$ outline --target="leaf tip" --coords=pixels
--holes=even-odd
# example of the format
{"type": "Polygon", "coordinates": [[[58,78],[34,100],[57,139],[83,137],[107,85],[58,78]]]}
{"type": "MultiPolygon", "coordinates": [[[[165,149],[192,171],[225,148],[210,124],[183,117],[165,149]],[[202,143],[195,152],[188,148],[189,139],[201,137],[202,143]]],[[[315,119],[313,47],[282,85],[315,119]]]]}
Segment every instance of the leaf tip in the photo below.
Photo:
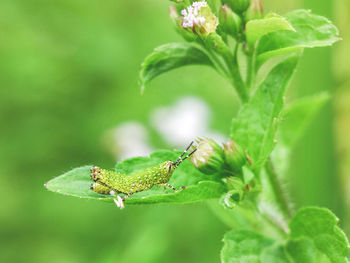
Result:
{"type": "Polygon", "coordinates": [[[50,181],[46,181],[48,182],[44,183],[44,186],[46,189],[51,191],[50,186],[50,181]]]}
{"type": "Polygon", "coordinates": [[[142,95],[144,95],[145,85],[143,84],[141,84],[140,93],[142,95]]]}

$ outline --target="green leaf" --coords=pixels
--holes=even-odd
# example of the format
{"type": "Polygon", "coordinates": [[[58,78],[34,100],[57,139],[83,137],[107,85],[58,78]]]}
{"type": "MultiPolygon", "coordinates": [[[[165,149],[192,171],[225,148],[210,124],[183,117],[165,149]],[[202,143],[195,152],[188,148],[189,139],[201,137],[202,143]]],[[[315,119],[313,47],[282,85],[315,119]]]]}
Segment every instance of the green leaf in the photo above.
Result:
{"type": "MultiPolygon", "coordinates": [[[[330,210],[324,208],[312,207],[307,207],[299,210],[290,222],[291,238],[293,239],[308,238],[314,245],[320,254],[324,254],[331,262],[338,263],[347,262],[346,256],[349,250],[349,243],[344,233],[337,225],[339,220],[330,210]]],[[[304,244],[299,250],[302,249],[306,251],[304,244]]],[[[289,252],[294,251],[289,247],[289,252]]]]}
{"type": "Polygon", "coordinates": [[[234,120],[232,126],[231,136],[243,149],[247,150],[253,162],[253,168],[259,170],[273,149],[274,145],[274,137],[278,118],[283,106],[283,97],[287,86],[292,76],[298,60],[299,56],[295,55],[286,59],[274,67],[252,97],[249,102],[242,106],[237,116],[234,120]]]}
{"type": "Polygon", "coordinates": [[[224,241],[224,246],[221,252],[221,262],[226,263],[257,263],[261,262],[261,254],[263,253],[264,249],[272,245],[274,241],[259,234],[249,231],[244,230],[236,231],[235,230],[227,233],[224,236],[223,243],[224,241]]]}
{"type": "MultiPolygon", "coordinates": [[[[125,204],[168,203],[186,203],[199,201],[208,199],[219,198],[226,190],[220,178],[203,174],[196,169],[189,161],[185,161],[176,169],[169,182],[172,185],[177,188],[182,186],[186,186],[186,188],[175,193],[169,190],[168,194],[161,188],[153,187],[152,189],[134,194],[130,198],[126,200],[125,204]]],[[[112,202],[112,197],[108,195],[100,195],[89,189],[92,182],[90,178],[90,170],[91,166],[83,166],[72,170],[51,180],[45,185],[47,189],[64,195],[112,202]]],[[[176,160],[181,152],[163,151],[158,151],[151,154],[150,157],[137,157],[124,160],[116,165],[116,170],[121,173],[128,174],[153,166],[168,160],[176,160]]]]}
{"type": "MultiPolygon", "coordinates": [[[[285,246],[282,244],[275,244],[265,249],[262,254],[261,258],[261,262],[264,263],[287,263],[291,262],[287,255],[285,250],[285,246]]],[[[293,263],[295,262],[295,263],[299,262],[306,263],[308,262],[302,261],[293,261],[293,263]]]]}
{"type": "Polygon", "coordinates": [[[155,48],[153,52],[148,56],[144,60],[140,74],[140,79],[142,90],[149,81],[163,73],[183,66],[196,64],[213,66],[211,61],[204,51],[197,47],[193,45],[185,43],[169,43],[155,48]]]}
{"type": "Polygon", "coordinates": [[[301,238],[299,239],[293,240],[289,240],[286,245],[286,250],[290,256],[290,257],[294,259],[294,262],[298,262],[309,263],[319,262],[320,261],[315,261],[317,257],[317,251],[313,243],[310,239],[306,238],[301,238]]]}
{"type": "Polygon", "coordinates": [[[245,184],[249,184],[254,178],[254,174],[250,169],[249,167],[245,166],[243,166],[242,169],[243,176],[244,182],[245,184]]]}
{"type": "Polygon", "coordinates": [[[285,110],[281,113],[281,119],[282,119],[279,132],[279,140],[286,146],[291,147],[301,136],[314,117],[321,108],[329,99],[329,94],[324,92],[316,95],[300,99],[287,106],[285,110]]]}
{"type": "Polygon", "coordinates": [[[247,42],[249,46],[253,46],[257,40],[258,40],[263,36],[271,32],[273,32],[281,30],[293,30],[294,32],[294,29],[288,21],[283,17],[279,15],[275,14],[270,14],[265,17],[266,18],[261,19],[257,19],[251,20],[246,24],[246,30],[247,42]]]}
{"type": "Polygon", "coordinates": [[[277,241],[247,230],[232,231],[225,234],[224,239],[224,246],[221,252],[221,259],[223,263],[232,262],[281,263],[324,263],[328,262],[337,263],[349,262],[346,258],[349,248],[349,244],[345,235],[337,225],[338,220],[334,214],[327,209],[315,207],[307,207],[299,210],[290,222],[290,234],[285,241],[277,241]]]}
{"type": "Polygon", "coordinates": [[[256,58],[257,63],[256,68],[257,69],[267,60],[273,57],[284,55],[304,48],[308,48],[326,46],[332,45],[336,41],[340,40],[337,28],[327,18],[312,14],[311,11],[305,10],[295,10],[285,15],[285,17],[291,24],[295,31],[282,31],[272,32],[262,37],[258,45],[256,53],[257,59],[256,58]]]}

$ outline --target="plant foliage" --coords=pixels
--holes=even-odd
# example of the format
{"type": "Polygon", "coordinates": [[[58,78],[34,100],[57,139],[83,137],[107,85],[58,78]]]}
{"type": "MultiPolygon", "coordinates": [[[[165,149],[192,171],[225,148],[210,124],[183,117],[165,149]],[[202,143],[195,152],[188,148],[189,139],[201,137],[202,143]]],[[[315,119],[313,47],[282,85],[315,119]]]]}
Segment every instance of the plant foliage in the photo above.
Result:
{"type": "MultiPolygon", "coordinates": [[[[188,43],[169,43],[156,48],[143,62],[140,74],[140,82],[142,89],[153,79],[166,72],[184,66],[196,64],[210,66],[224,77],[231,83],[242,103],[239,112],[233,119],[231,131],[231,141],[222,148],[210,140],[193,155],[192,162],[185,161],[176,169],[169,182],[177,188],[187,186],[182,191],[166,193],[163,189],[155,187],[149,190],[136,193],[126,200],[126,204],[185,203],[216,199],[223,212],[234,222],[249,222],[243,230],[239,224],[223,238],[224,246],[221,252],[221,262],[348,262],[346,257],[349,250],[349,243],[343,231],[339,228],[336,216],[329,209],[314,207],[302,208],[295,213],[290,207],[288,199],[281,184],[280,166],[289,162],[288,157],[280,154],[282,148],[289,152],[318,111],[330,97],[326,94],[320,94],[298,100],[284,107],[284,99],[288,85],[295,71],[300,57],[304,48],[328,46],[339,40],[338,30],[328,19],[311,13],[309,10],[295,10],[283,16],[271,13],[264,16],[256,1],[245,0],[235,1],[226,1],[212,0],[205,4],[187,0],[173,0],[175,6],[171,10],[171,16],[177,31],[188,43]],[[274,234],[268,234],[262,229],[257,228],[258,220],[265,220],[275,230],[274,234]],[[269,60],[274,65],[270,68],[266,67],[267,72],[260,83],[256,82],[259,70],[269,60]],[[193,5],[193,16],[188,15],[188,5],[193,5]],[[241,54],[246,58],[246,67],[242,67],[241,54]],[[278,155],[278,158],[271,158],[271,154],[278,155]],[[186,15],[186,25],[182,23],[186,15]],[[204,169],[207,164],[211,169],[204,169]],[[192,18],[193,26],[189,27],[192,18]]],[[[72,170],[46,183],[47,189],[61,194],[83,198],[112,202],[113,196],[99,194],[91,190],[90,166],[83,166],[72,170]]],[[[156,151],[148,157],[135,157],[116,164],[115,171],[127,175],[159,164],[167,160],[175,161],[181,152],[163,151],[156,151]]],[[[213,95],[218,87],[213,87],[213,95]]]]}

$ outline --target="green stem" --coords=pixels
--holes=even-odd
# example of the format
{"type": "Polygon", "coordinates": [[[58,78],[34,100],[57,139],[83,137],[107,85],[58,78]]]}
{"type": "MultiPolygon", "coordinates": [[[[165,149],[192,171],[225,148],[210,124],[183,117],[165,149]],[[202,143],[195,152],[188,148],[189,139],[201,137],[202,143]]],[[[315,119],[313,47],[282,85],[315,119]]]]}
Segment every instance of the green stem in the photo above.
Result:
{"type": "Polygon", "coordinates": [[[274,215],[269,214],[265,212],[261,212],[259,213],[263,219],[283,237],[286,238],[288,234],[289,230],[288,229],[288,224],[284,222],[279,222],[275,219],[274,215]]]}
{"type": "Polygon", "coordinates": [[[224,76],[225,77],[230,77],[230,74],[228,70],[222,62],[213,51],[210,47],[209,48],[204,40],[205,39],[199,38],[197,43],[201,46],[204,47],[204,52],[207,52],[207,54],[210,59],[214,65],[215,68],[219,74],[224,76]]]}
{"type": "Polygon", "coordinates": [[[292,208],[291,207],[288,197],[285,192],[276,172],[273,166],[273,164],[270,158],[269,158],[265,165],[267,173],[268,178],[271,184],[271,186],[275,196],[275,199],[286,219],[291,219],[294,213],[292,208]]]}
{"type": "Polygon", "coordinates": [[[209,49],[207,49],[208,55],[209,57],[212,61],[215,66],[221,70],[221,72],[219,72],[219,74],[223,74],[224,77],[229,77],[230,75],[230,74],[227,69],[219,59],[217,58],[216,54],[209,49]]]}
{"type": "Polygon", "coordinates": [[[225,208],[220,204],[217,199],[207,201],[207,203],[212,210],[221,221],[233,229],[249,229],[256,232],[260,233],[263,235],[267,235],[273,236],[280,239],[285,239],[287,234],[287,233],[284,227],[278,224],[266,215],[259,212],[259,211],[255,205],[250,205],[246,202],[242,203],[239,205],[231,209],[225,208]]]}
{"type": "Polygon", "coordinates": [[[251,90],[253,76],[253,72],[254,56],[252,55],[247,55],[247,70],[246,85],[248,90],[251,90]]]}
{"type": "Polygon", "coordinates": [[[249,47],[246,53],[245,52],[247,59],[247,72],[246,81],[247,89],[250,90],[254,87],[254,84],[256,76],[256,71],[255,67],[256,59],[256,47],[252,49],[250,48],[249,47]]]}
{"type": "Polygon", "coordinates": [[[241,76],[238,63],[237,56],[238,47],[239,43],[237,43],[233,55],[226,44],[219,35],[213,33],[213,34],[206,37],[200,38],[198,43],[204,46],[211,58],[216,67],[219,67],[226,75],[237,92],[240,98],[243,103],[247,102],[249,98],[246,88],[245,84],[241,76]],[[218,59],[213,51],[222,57],[225,62],[226,66],[221,64],[223,63],[218,59]]]}
{"type": "Polygon", "coordinates": [[[247,93],[245,85],[240,75],[237,74],[239,74],[238,69],[237,69],[234,67],[230,69],[232,74],[230,80],[232,85],[233,85],[237,92],[240,98],[243,103],[247,102],[249,98],[247,93]]]}
{"type": "Polygon", "coordinates": [[[241,76],[239,69],[238,61],[237,57],[238,49],[239,44],[237,43],[235,47],[234,54],[230,56],[226,55],[224,57],[226,63],[230,71],[230,80],[232,84],[236,90],[240,98],[243,103],[247,102],[249,98],[247,91],[246,86],[241,76]]]}

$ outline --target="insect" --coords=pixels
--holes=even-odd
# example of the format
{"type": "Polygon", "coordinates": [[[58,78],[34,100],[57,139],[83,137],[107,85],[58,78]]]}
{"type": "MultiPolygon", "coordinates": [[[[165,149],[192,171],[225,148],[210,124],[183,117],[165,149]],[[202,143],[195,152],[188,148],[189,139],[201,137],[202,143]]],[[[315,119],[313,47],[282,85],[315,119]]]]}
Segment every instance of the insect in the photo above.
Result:
{"type": "Polygon", "coordinates": [[[176,192],[175,187],[171,186],[168,182],[174,171],[179,165],[196,151],[196,148],[192,152],[185,156],[187,152],[193,144],[193,141],[187,148],[178,158],[175,162],[169,160],[144,170],[138,171],[128,175],[123,174],[113,171],[106,170],[96,166],[92,166],[90,177],[94,182],[89,189],[101,194],[108,194],[114,196],[114,201],[120,209],[124,209],[124,201],[132,195],[132,194],[150,189],[155,185],[158,187],[170,188],[176,192]],[[117,194],[121,193],[126,195],[122,198],[117,194]]]}

